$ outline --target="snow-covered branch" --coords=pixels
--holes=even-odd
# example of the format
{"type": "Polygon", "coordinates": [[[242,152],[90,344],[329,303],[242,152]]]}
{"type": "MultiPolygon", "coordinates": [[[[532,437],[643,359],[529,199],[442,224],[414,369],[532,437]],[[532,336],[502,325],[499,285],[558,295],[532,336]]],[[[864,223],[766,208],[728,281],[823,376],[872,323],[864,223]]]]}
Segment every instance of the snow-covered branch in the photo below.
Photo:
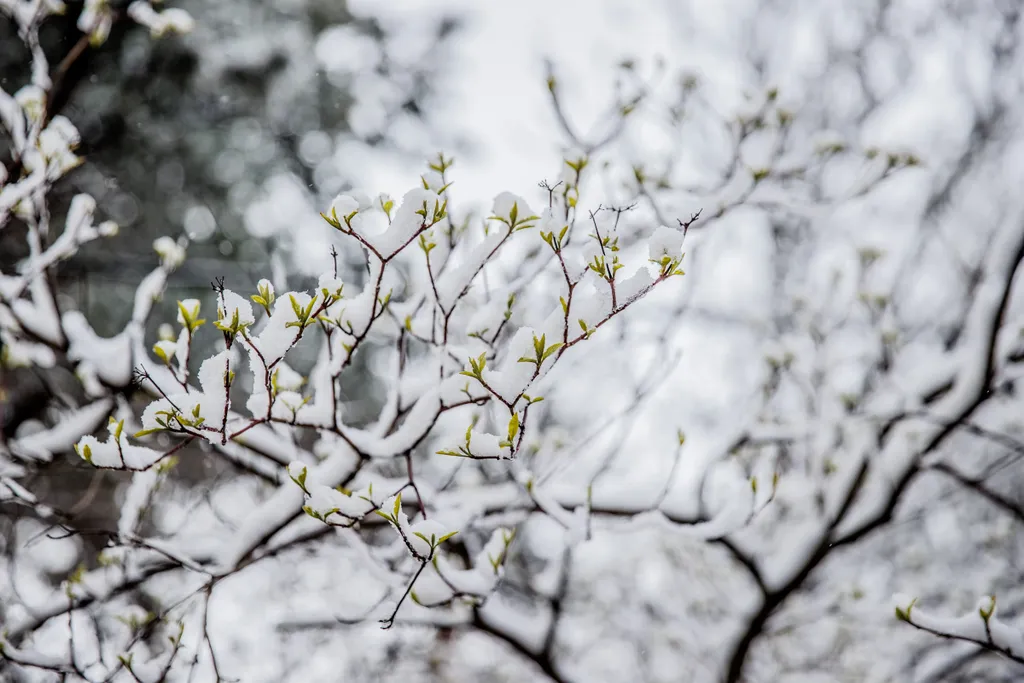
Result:
{"type": "Polygon", "coordinates": [[[1010,625],[999,620],[997,616],[996,599],[993,595],[981,598],[974,612],[958,617],[944,617],[923,611],[916,607],[916,600],[903,595],[895,595],[893,599],[897,619],[925,632],[944,638],[969,642],[1002,655],[1024,666],[1024,633],[1010,625]]]}

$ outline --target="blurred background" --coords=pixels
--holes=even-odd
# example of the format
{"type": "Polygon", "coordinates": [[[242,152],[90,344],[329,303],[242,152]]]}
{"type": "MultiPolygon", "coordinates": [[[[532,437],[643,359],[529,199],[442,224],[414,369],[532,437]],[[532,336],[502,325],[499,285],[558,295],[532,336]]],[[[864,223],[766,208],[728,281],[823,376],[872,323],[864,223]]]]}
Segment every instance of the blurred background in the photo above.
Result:
{"type": "MultiPolygon", "coordinates": [[[[181,298],[207,298],[218,276],[240,292],[271,275],[280,291],[307,287],[331,265],[332,230],[318,216],[342,190],[404,194],[440,150],[456,158],[454,193],[477,216],[504,189],[544,203],[536,183],[559,175],[563,156],[592,151],[600,182],[595,201],[639,202],[627,221],[639,234],[702,209],[710,227],[698,230],[687,298],[659,298],[619,341],[649,354],[681,352],[674,374],[699,391],[656,393],[649,412],[632,425],[653,443],[685,422],[699,444],[714,441],[751,393],[771,385],[764,377],[766,339],[784,356],[812,296],[831,291],[890,292],[895,305],[863,324],[925,340],[921,355],[955,342],[993,227],[1023,217],[1021,4],[1015,0],[834,0],[592,0],[500,3],[396,0],[167,0],[196,19],[193,33],[156,39],[131,21],[118,21],[104,45],[91,47],[74,25],[80,2],[43,27],[42,46],[60,72],[52,105],[80,129],[85,162],[50,194],[56,216],[82,191],[95,196],[102,216],[120,224],[120,236],[91,243],[60,267],[57,286],[66,307],[82,309],[101,336],[124,328],[136,286],[159,263],[152,241],[163,235],[188,238],[188,254],[151,319],[150,338],[181,298]],[[748,145],[742,163],[756,173],[761,158],[774,172],[758,196],[735,182],[732,131],[743,141],[766,125],[786,129],[783,142],[748,145]],[[853,149],[907,175],[875,192],[873,175],[818,161],[853,149]],[[843,249],[871,262],[887,251],[897,264],[871,282],[847,283],[843,249]],[[644,108],[623,112],[634,93],[645,94],[644,108]],[[639,339],[660,334],[675,341],[644,347],[639,339]],[[837,190],[865,182],[864,196],[837,190]],[[660,323],[686,314],[680,328],[660,323]]],[[[1012,681],[1021,673],[980,656],[928,674],[938,646],[871,625],[858,594],[882,604],[898,585],[899,567],[912,566],[923,584],[964,576],[949,605],[969,604],[978,593],[1024,586],[1022,539],[1000,514],[930,487],[921,500],[946,502],[901,522],[899,534],[879,540],[812,588],[836,598],[787,612],[773,645],[759,652],[766,681],[1012,681]],[[905,550],[907,538],[924,538],[945,553],[940,566],[905,550]],[[981,529],[965,547],[949,537],[970,528],[981,529]],[[846,615],[822,630],[814,632],[822,613],[846,615]],[[872,667],[872,651],[884,647],[887,666],[872,667]]],[[[726,553],[647,528],[620,546],[588,548],[574,564],[580,593],[569,593],[563,655],[587,660],[588,680],[704,681],[735,625],[728,615],[750,601],[751,586],[725,571],[726,553]]],[[[301,623],[283,627],[275,672],[305,671],[306,680],[548,680],[520,662],[506,671],[472,635],[443,650],[453,631],[415,633],[407,640],[388,640],[373,628],[359,632],[371,648],[301,623]],[[301,663],[286,639],[302,637],[306,650],[341,646],[346,656],[301,663]]],[[[94,528],[113,528],[126,479],[87,468],[70,455],[30,478],[31,489],[94,528]]],[[[71,369],[3,369],[3,433],[11,439],[50,420],[55,394],[81,394],[71,369]]],[[[813,389],[848,398],[859,390],[842,369],[863,356],[862,338],[843,325],[852,306],[837,294],[812,345],[836,378],[813,389]]],[[[0,14],[0,85],[10,93],[27,81],[29,59],[6,16],[0,14]]],[[[382,393],[369,364],[345,394],[356,424],[374,414],[382,393]]],[[[638,374],[629,363],[572,379],[579,391],[616,392],[615,379],[638,374]]],[[[0,270],[7,271],[27,254],[22,232],[0,231],[0,270]]],[[[520,558],[525,600],[533,594],[529,577],[548,564],[541,527],[536,549],[520,558]]],[[[176,473],[185,488],[234,473],[208,461],[176,473]]],[[[1020,466],[1002,470],[1000,495],[1015,506],[1024,498],[1020,466]]],[[[570,430],[595,417],[577,402],[554,416],[570,430]]],[[[247,613],[237,606],[224,610],[224,632],[247,613]]],[[[973,444],[963,447],[971,464],[993,454],[973,444]]],[[[344,268],[357,272],[358,253],[341,252],[344,268]]],[[[810,471],[830,466],[782,453],[810,471]]],[[[234,661],[251,654],[241,636],[234,661]]],[[[497,661],[517,661],[505,648],[497,661]]],[[[2,528],[14,540],[14,521],[2,528]]]]}
{"type": "MultiPolygon", "coordinates": [[[[75,3],[70,3],[63,22],[48,21],[40,40],[62,73],[52,105],[75,123],[82,135],[81,153],[89,162],[64,184],[55,198],[66,205],[76,192],[90,192],[122,230],[114,252],[107,243],[86,247],[62,268],[63,291],[77,300],[102,334],[110,335],[124,327],[124,305],[138,281],[158,263],[151,244],[159,235],[190,237],[189,263],[176,276],[170,301],[207,289],[215,276],[248,286],[268,272],[275,251],[290,253],[304,241],[302,231],[321,227],[318,213],[339,191],[360,180],[358,166],[339,157],[338,151],[353,147],[420,160],[425,154],[429,106],[459,20],[444,12],[415,35],[406,27],[388,27],[372,16],[353,16],[344,2],[177,3],[197,20],[192,35],[156,40],[123,14],[103,46],[82,48],[75,3]]],[[[13,22],[1,22],[0,78],[10,92],[27,80],[28,54],[16,37],[13,22]]],[[[7,264],[25,255],[17,237],[7,233],[2,249],[7,264]]],[[[295,276],[319,274],[330,255],[325,253],[295,276]]]]}

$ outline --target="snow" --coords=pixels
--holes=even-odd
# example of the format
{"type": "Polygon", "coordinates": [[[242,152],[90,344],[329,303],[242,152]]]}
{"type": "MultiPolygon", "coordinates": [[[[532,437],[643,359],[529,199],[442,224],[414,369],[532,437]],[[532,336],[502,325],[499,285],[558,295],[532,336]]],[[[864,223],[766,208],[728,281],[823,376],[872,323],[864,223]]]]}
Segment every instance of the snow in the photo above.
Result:
{"type": "Polygon", "coordinates": [[[180,243],[167,236],[163,236],[156,239],[153,244],[153,248],[160,257],[163,265],[172,270],[177,268],[184,262],[186,255],[185,247],[180,243]]]}
{"type": "Polygon", "coordinates": [[[432,389],[416,400],[405,420],[397,430],[383,438],[364,430],[352,429],[345,430],[345,434],[360,451],[373,458],[391,459],[399,456],[413,447],[431,428],[441,407],[437,389],[432,389]]]}
{"type": "Polygon", "coordinates": [[[168,32],[187,33],[193,30],[195,24],[191,16],[185,11],[179,8],[169,8],[159,12],[155,11],[148,0],[135,0],[128,5],[128,15],[136,22],[150,29],[151,33],[154,37],[159,37],[168,32]]]}
{"type": "Polygon", "coordinates": [[[283,361],[274,368],[272,384],[280,390],[294,392],[300,389],[306,380],[283,361]]]}
{"type": "Polygon", "coordinates": [[[618,305],[621,306],[628,304],[649,291],[654,282],[652,277],[646,266],[641,266],[633,275],[622,281],[617,281],[616,285],[617,301],[618,305]]]}
{"type": "Polygon", "coordinates": [[[135,470],[145,470],[165,457],[162,452],[129,443],[128,436],[124,431],[121,423],[112,421],[108,426],[110,437],[102,442],[92,435],[83,436],[74,447],[76,451],[82,459],[96,467],[103,468],[135,470]]]}
{"type": "Polygon", "coordinates": [[[680,229],[671,228],[667,226],[660,226],[653,234],[648,243],[649,247],[649,258],[653,261],[660,262],[663,257],[668,257],[672,259],[680,258],[682,251],[683,235],[680,229]]]}
{"type": "Polygon", "coordinates": [[[28,289],[31,296],[31,301],[22,298],[16,299],[10,304],[10,310],[17,322],[18,326],[41,338],[45,342],[59,347],[64,341],[66,331],[61,329],[61,322],[57,314],[47,282],[42,278],[34,278],[30,281],[28,289]]]}
{"type": "MultiPolygon", "coordinates": [[[[235,535],[234,541],[224,547],[216,563],[221,567],[229,570],[235,567],[251,553],[299,514],[304,503],[304,493],[293,481],[285,481],[260,505],[246,514],[244,523],[235,535]]],[[[358,470],[359,460],[349,448],[340,443],[333,454],[317,466],[309,469],[310,480],[319,485],[331,488],[339,485],[358,470]]],[[[289,466],[289,472],[296,472],[296,466],[289,466]]]]}
{"type": "Polygon", "coordinates": [[[892,599],[898,617],[917,627],[939,635],[971,641],[1001,652],[1019,657],[1024,651],[1024,633],[998,620],[996,613],[996,599],[992,596],[987,596],[980,599],[974,612],[957,617],[944,617],[917,608],[915,600],[904,594],[895,594],[892,599]]]}
{"type": "Polygon", "coordinates": [[[13,646],[7,638],[2,638],[0,641],[0,652],[13,661],[19,662],[31,666],[54,669],[58,669],[63,668],[66,664],[66,658],[62,655],[47,655],[42,653],[37,650],[22,650],[13,646]]]}
{"type": "Polygon", "coordinates": [[[236,293],[226,288],[218,298],[217,307],[218,321],[226,325],[230,325],[236,315],[238,316],[238,326],[248,326],[253,324],[255,320],[250,302],[236,293]]]}
{"type": "Polygon", "coordinates": [[[512,212],[516,211],[516,222],[520,222],[529,217],[534,215],[525,199],[511,192],[506,191],[497,195],[493,201],[491,211],[492,216],[506,219],[510,223],[512,223],[512,212]]]}
{"type": "Polygon", "coordinates": [[[524,647],[528,652],[537,653],[541,651],[547,629],[550,623],[550,615],[541,610],[530,613],[515,608],[510,600],[499,593],[491,597],[479,611],[479,618],[488,626],[507,636],[524,647]]]}
{"type": "MultiPolygon", "coordinates": [[[[225,375],[231,353],[227,349],[202,361],[198,375],[201,390],[177,391],[155,400],[147,406],[142,415],[141,420],[143,430],[160,430],[167,429],[201,436],[212,441],[220,441],[219,433],[225,426],[227,396],[225,392],[225,375]],[[192,421],[201,417],[202,423],[196,427],[190,427],[188,423],[177,419],[171,419],[167,416],[181,416],[184,421],[192,421]],[[167,423],[161,426],[160,419],[167,423]]],[[[179,387],[176,382],[168,385],[168,389],[179,387]]]]}
{"type": "MultiPolygon", "coordinates": [[[[445,603],[455,597],[486,597],[492,594],[503,573],[508,544],[512,537],[511,530],[500,528],[494,531],[486,545],[475,559],[473,567],[466,569],[459,568],[451,563],[443,552],[438,554],[434,562],[429,565],[414,585],[417,601],[426,605],[445,603]]],[[[445,530],[439,527],[434,533],[445,530]]]]}
{"type": "Polygon", "coordinates": [[[104,383],[114,386],[125,386],[130,382],[133,360],[130,335],[123,333],[111,338],[100,338],[94,331],[84,316],[78,311],[70,311],[64,314],[61,323],[69,338],[70,346],[68,353],[69,358],[80,362],[95,373],[104,383]]]}
{"type": "MultiPolygon", "coordinates": [[[[467,335],[474,334],[493,336],[504,319],[505,307],[502,293],[496,293],[489,304],[480,306],[466,322],[464,330],[467,335]]],[[[504,298],[507,299],[507,294],[504,298]]]]}
{"type": "Polygon", "coordinates": [[[130,484],[126,492],[118,522],[118,530],[123,539],[133,535],[137,529],[147,508],[159,482],[159,473],[154,469],[134,473],[130,484]]]}
{"type": "Polygon", "coordinates": [[[339,278],[330,273],[324,273],[319,278],[317,287],[323,297],[341,297],[343,292],[344,282],[339,278]]]}
{"type": "Polygon", "coordinates": [[[841,534],[866,523],[884,511],[894,484],[911,468],[915,466],[917,454],[933,438],[942,433],[945,424],[951,424],[968,415],[985,392],[989,369],[989,345],[997,337],[1003,293],[1016,269],[1018,255],[1024,248],[1024,228],[1012,221],[1000,229],[988,253],[985,276],[976,293],[965,322],[965,332],[960,342],[952,351],[951,365],[958,368],[952,389],[930,407],[931,421],[907,420],[896,426],[878,462],[888,475],[889,487],[859,504],[839,529],[841,534]]]}
{"type": "Polygon", "coordinates": [[[176,354],[178,346],[175,342],[166,340],[158,341],[154,346],[154,353],[160,357],[168,363],[173,360],[176,354]]]}
{"type": "Polygon", "coordinates": [[[348,194],[342,194],[337,196],[331,205],[331,210],[330,215],[337,216],[339,221],[343,223],[350,214],[357,213],[360,209],[360,203],[348,194]]]}
{"type": "MultiPolygon", "coordinates": [[[[440,199],[434,192],[421,188],[414,188],[405,194],[387,226],[380,232],[368,232],[366,222],[362,220],[362,214],[358,214],[353,221],[353,230],[375,248],[376,253],[386,260],[398,253],[419,231],[422,225],[432,222],[431,218],[436,207],[440,205],[440,199]],[[415,212],[424,210],[426,206],[427,216],[421,216],[415,212]]],[[[350,203],[356,202],[350,198],[350,203]]]]}
{"type": "Polygon", "coordinates": [[[91,433],[106,419],[113,409],[114,403],[113,399],[106,398],[91,403],[79,409],[66,413],[54,427],[13,441],[9,445],[10,450],[17,455],[49,462],[55,453],[67,452],[83,433],[91,433]]]}
{"type": "Polygon", "coordinates": [[[331,523],[345,524],[363,517],[376,507],[371,496],[369,488],[347,495],[333,488],[319,484],[309,484],[309,492],[304,504],[326,522],[331,523]]]}
{"type": "Polygon", "coordinates": [[[185,326],[186,324],[185,313],[192,320],[198,320],[201,307],[201,300],[189,298],[178,302],[179,306],[176,319],[180,325],[185,326]]]}
{"type": "Polygon", "coordinates": [[[31,519],[23,519],[18,522],[17,536],[25,541],[19,549],[19,556],[42,571],[54,575],[61,575],[73,570],[82,549],[81,539],[71,536],[63,537],[47,533],[49,529],[48,525],[31,519]]]}
{"type": "Polygon", "coordinates": [[[464,260],[459,263],[452,263],[437,280],[438,302],[442,309],[450,310],[460,296],[471,284],[473,280],[487,261],[490,254],[499,248],[508,235],[508,227],[500,226],[485,236],[483,241],[476,245],[469,254],[463,256],[464,260]]]}

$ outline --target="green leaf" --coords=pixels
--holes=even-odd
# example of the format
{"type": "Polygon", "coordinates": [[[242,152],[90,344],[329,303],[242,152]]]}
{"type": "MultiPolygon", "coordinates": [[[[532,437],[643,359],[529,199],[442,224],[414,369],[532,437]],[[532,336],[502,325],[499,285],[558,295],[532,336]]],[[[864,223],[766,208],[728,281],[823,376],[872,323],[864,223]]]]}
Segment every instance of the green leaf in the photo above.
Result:
{"type": "Polygon", "coordinates": [[[508,441],[513,442],[519,431],[520,423],[518,413],[513,413],[508,425],[508,441]]]}
{"type": "Polygon", "coordinates": [[[80,562],[76,567],[74,571],[68,576],[67,581],[70,584],[76,584],[81,582],[86,572],[86,566],[80,562]]]}
{"type": "Polygon", "coordinates": [[[895,607],[895,615],[898,620],[911,623],[911,612],[917,600],[915,597],[905,609],[898,606],[895,607]]]}
{"type": "Polygon", "coordinates": [[[153,346],[153,353],[157,356],[166,364],[170,362],[170,359],[159,344],[153,346]]]}
{"type": "Polygon", "coordinates": [[[437,246],[436,243],[426,241],[426,240],[421,237],[420,245],[425,254],[427,255],[437,246]]]}
{"type": "Polygon", "coordinates": [[[979,614],[984,621],[988,622],[995,610],[996,600],[994,596],[989,596],[989,600],[990,600],[988,608],[983,607],[979,607],[979,614]]]}
{"type": "Polygon", "coordinates": [[[395,521],[396,526],[397,524],[398,517],[401,507],[401,491],[396,495],[393,510],[393,514],[395,521]]]}
{"type": "Polygon", "coordinates": [[[329,224],[336,229],[341,229],[341,225],[339,221],[335,218],[329,216],[322,212],[320,212],[321,217],[329,224]]]}
{"type": "Polygon", "coordinates": [[[178,308],[186,325],[188,325],[191,319],[190,313],[185,307],[180,299],[177,303],[178,308]]]}
{"type": "Polygon", "coordinates": [[[542,363],[549,357],[556,352],[562,347],[562,343],[559,342],[554,344],[546,349],[541,356],[540,361],[542,363]]]}
{"type": "Polygon", "coordinates": [[[307,468],[303,467],[301,473],[295,478],[295,482],[299,485],[302,490],[308,492],[305,485],[308,473],[307,468]]]}

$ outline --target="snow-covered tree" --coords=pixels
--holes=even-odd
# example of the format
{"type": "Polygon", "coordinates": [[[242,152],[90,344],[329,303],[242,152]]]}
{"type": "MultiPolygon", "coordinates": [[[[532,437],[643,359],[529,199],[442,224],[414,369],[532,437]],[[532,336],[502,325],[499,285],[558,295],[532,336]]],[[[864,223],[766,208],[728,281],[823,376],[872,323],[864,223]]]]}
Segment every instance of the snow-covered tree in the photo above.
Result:
{"type": "MultiPolygon", "coordinates": [[[[690,357],[651,400],[664,430],[669,416],[685,419],[688,434],[706,433],[711,444],[697,448],[702,462],[772,463],[779,482],[773,503],[748,525],[726,536],[735,562],[691,552],[678,580],[630,603],[634,611],[656,603],[662,623],[625,626],[592,636],[578,652],[593,652],[616,636],[633,642],[631,661],[653,667],[643,678],[669,680],[659,663],[680,647],[668,634],[694,620],[706,630],[681,638],[704,679],[770,681],[800,674],[825,680],[982,679],[1019,675],[1019,543],[1022,514],[1018,377],[1020,321],[1019,267],[1024,234],[1019,218],[1020,12],[1001,3],[920,7],[910,3],[748,5],[720,33],[695,2],[673,24],[683,67],[657,72],[662,84],[635,106],[622,126],[599,126],[589,138],[577,129],[568,92],[583,90],[555,69],[548,84],[567,141],[586,150],[602,144],[615,203],[638,202],[631,234],[649,221],[703,209],[690,245],[680,316],[624,335],[622,344],[639,351],[676,330],[690,357]],[[918,637],[905,622],[973,645],[918,637]],[[684,587],[708,574],[707,563],[721,576],[696,591],[684,587]],[[938,604],[962,621],[932,621],[938,604]],[[995,622],[990,594],[997,594],[1004,625],[995,622]],[[667,608],[671,584],[684,595],[667,608]],[[652,630],[666,639],[652,647],[652,630]]],[[[642,420],[622,435],[624,445],[650,438],[660,421],[642,420]]],[[[623,62],[622,82],[635,82],[641,62],[623,62]]]]}
{"type": "MultiPolygon", "coordinates": [[[[603,116],[585,131],[572,76],[554,64],[540,84],[567,146],[561,169],[531,192],[501,193],[482,215],[461,206],[458,166],[440,154],[401,198],[350,191],[320,208],[331,243],[308,256],[323,266],[312,289],[289,291],[272,277],[249,284],[217,280],[208,296],[176,302],[176,315],[152,338],[142,323],[186,250],[184,241],[158,240],[162,264],[139,288],[129,326],[112,340],[99,337],[82,314],[62,309],[47,276],[78,244],[114,233],[87,196],[75,199],[62,230],[50,227],[46,191],[73,163],[74,126],[33,112],[46,95],[8,97],[3,121],[20,164],[0,184],[0,201],[24,227],[31,257],[0,280],[4,363],[47,365],[60,353],[73,360],[91,403],[65,413],[52,428],[18,434],[0,456],[0,502],[21,510],[0,587],[0,663],[12,676],[96,680],[333,680],[344,678],[467,680],[977,680],[1019,673],[1023,648],[1020,625],[1021,425],[1015,386],[1022,357],[1018,270],[1024,251],[1017,170],[1020,12],[996,2],[922,10],[909,1],[822,8],[811,2],[789,7],[737,5],[736,24],[755,62],[726,75],[696,12],[682,40],[692,52],[684,65],[624,60],[603,116]],[[116,528],[86,528],[36,493],[35,463],[72,450],[88,465],[126,477],[116,528]],[[370,381],[351,381],[356,362],[369,369],[370,381]]],[[[22,38],[31,47],[39,16],[21,11],[22,38]]]]}
{"type": "MultiPolygon", "coordinates": [[[[423,619],[413,602],[453,623],[478,621],[516,643],[516,617],[494,592],[514,538],[513,529],[481,519],[490,512],[541,512],[561,524],[574,545],[589,537],[593,491],[557,492],[531,472],[531,460],[552,455],[543,440],[543,393],[558,362],[655,287],[679,277],[686,226],[662,227],[644,249],[620,249],[617,230],[623,210],[580,207],[585,157],[569,161],[565,179],[546,190],[546,207],[535,212],[521,196],[502,192],[481,222],[453,218],[449,196],[451,160],[441,156],[398,203],[387,195],[340,195],[322,217],[365,261],[347,284],[337,266],[321,275],[313,292],[276,292],[271,280],[261,280],[248,298],[218,282],[207,306],[212,324],[204,327],[204,301],[178,301],[178,329],[147,348],[144,324],[170,273],[184,261],[187,242],[164,237],[153,244],[163,263],[139,286],[129,327],[115,338],[101,339],[79,312],[62,310],[49,279],[53,268],[85,242],[117,233],[113,222],[95,224],[96,202],[86,194],[75,197],[61,232],[49,227],[48,189],[76,164],[77,131],[67,119],[46,113],[49,68],[40,53],[36,82],[6,100],[4,124],[11,137],[15,171],[2,188],[9,215],[24,224],[30,255],[3,282],[4,363],[48,365],[61,353],[71,359],[92,403],[67,413],[51,428],[17,435],[6,444],[4,485],[7,496],[45,522],[76,533],[68,512],[47,506],[19,481],[33,461],[46,460],[70,447],[94,467],[134,472],[115,530],[100,531],[109,541],[91,568],[81,564],[54,594],[22,590],[17,563],[7,586],[2,648],[5,662],[91,680],[110,677],[165,678],[176,665],[219,669],[206,627],[213,588],[251,564],[291,546],[296,525],[305,541],[334,529],[359,530],[351,539],[371,561],[364,573],[386,589],[369,609],[388,628],[397,619],[423,619]],[[246,523],[230,545],[189,521],[190,532],[175,540],[141,532],[176,453],[200,438],[232,462],[277,485],[263,502],[247,501],[246,523]],[[387,393],[372,425],[353,424],[344,411],[345,372],[357,353],[374,354],[387,393]],[[139,615],[122,596],[149,578],[175,570],[199,573],[207,582],[175,604],[139,615]],[[456,465],[434,467],[449,479],[444,485],[415,477],[427,457],[492,463],[513,478],[494,489],[473,486],[481,472],[456,465]],[[305,378],[286,364],[287,352],[316,333],[321,337],[316,363],[305,378]],[[224,350],[205,360],[192,358],[195,338],[208,329],[221,338],[224,350]],[[154,398],[137,418],[124,396],[135,386],[154,398]],[[396,537],[371,554],[368,539],[379,540],[381,524],[393,527],[396,537]],[[87,637],[75,621],[95,609],[97,621],[87,637]],[[236,373],[239,351],[248,355],[250,377],[236,373]],[[109,419],[108,439],[85,435],[109,419]],[[545,270],[555,277],[550,288],[540,288],[545,270]],[[45,634],[50,628],[66,629],[66,638],[45,634]],[[302,525],[303,512],[316,523],[302,525]]],[[[45,12],[14,6],[23,41],[32,46],[45,12]]],[[[97,5],[97,42],[109,31],[108,9],[97,5]]],[[[133,6],[133,17],[153,23],[163,17],[133,6]]]]}

